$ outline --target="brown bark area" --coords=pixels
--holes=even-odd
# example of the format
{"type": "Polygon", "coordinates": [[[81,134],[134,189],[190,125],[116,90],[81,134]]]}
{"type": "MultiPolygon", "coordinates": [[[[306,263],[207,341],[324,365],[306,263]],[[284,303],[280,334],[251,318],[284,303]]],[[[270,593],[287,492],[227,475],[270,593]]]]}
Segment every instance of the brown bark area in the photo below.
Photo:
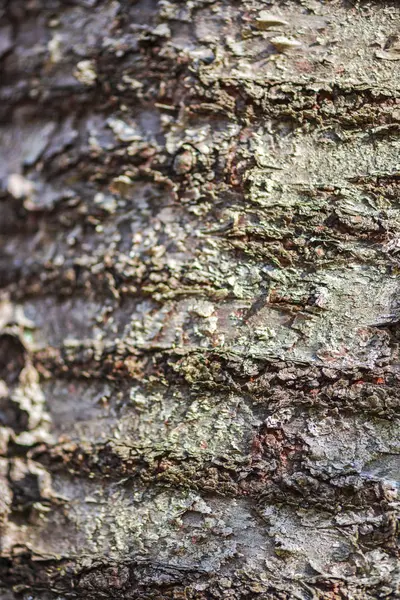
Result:
{"type": "Polygon", "coordinates": [[[13,0],[0,4],[1,259],[0,264],[0,599],[48,600],[74,598],[167,599],[365,599],[398,597],[399,384],[398,307],[399,238],[400,9],[397,2],[287,1],[13,0]]]}

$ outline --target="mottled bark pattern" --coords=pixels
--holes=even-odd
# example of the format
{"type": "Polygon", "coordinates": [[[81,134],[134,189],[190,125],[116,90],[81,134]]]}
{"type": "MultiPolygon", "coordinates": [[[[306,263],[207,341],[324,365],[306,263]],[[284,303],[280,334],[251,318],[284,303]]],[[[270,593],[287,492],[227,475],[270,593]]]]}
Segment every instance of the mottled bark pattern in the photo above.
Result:
{"type": "Polygon", "coordinates": [[[398,275],[400,266],[399,128],[400,124],[400,9],[398,1],[292,0],[2,0],[0,14],[1,259],[0,362],[0,600],[135,599],[278,599],[282,600],[398,598],[400,582],[397,537],[400,478],[399,435],[400,384],[398,275]]]}

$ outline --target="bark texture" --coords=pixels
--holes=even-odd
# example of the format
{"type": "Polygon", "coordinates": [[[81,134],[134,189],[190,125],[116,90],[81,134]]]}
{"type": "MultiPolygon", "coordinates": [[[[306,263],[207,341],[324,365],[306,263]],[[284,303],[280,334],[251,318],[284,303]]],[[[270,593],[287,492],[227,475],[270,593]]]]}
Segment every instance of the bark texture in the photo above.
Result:
{"type": "Polygon", "coordinates": [[[399,433],[400,382],[398,281],[400,242],[399,152],[400,100],[400,8],[397,1],[247,0],[12,0],[1,3],[0,40],[1,232],[0,397],[0,600],[135,599],[148,600],[281,599],[367,600],[399,597],[399,558],[397,536],[400,478],[399,433]]]}

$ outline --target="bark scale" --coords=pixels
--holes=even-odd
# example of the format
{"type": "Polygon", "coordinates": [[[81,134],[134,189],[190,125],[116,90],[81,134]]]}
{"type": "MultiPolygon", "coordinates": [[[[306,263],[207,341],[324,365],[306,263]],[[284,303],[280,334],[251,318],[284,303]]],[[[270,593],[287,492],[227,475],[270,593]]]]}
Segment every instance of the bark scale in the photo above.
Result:
{"type": "Polygon", "coordinates": [[[400,10],[397,2],[214,0],[167,1],[139,0],[14,0],[2,3],[0,29],[1,218],[0,409],[0,598],[45,600],[75,598],[167,599],[365,599],[398,597],[399,384],[398,283],[400,238],[399,199],[400,48],[398,38],[400,10]]]}

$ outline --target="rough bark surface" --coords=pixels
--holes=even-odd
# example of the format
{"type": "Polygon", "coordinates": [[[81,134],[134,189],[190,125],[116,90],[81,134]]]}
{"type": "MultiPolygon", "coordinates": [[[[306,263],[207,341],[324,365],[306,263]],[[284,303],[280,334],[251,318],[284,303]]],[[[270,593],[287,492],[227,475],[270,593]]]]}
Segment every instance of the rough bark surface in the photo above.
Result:
{"type": "Polygon", "coordinates": [[[399,434],[400,381],[398,276],[400,265],[399,129],[400,125],[400,8],[398,2],[215,0],[12,0],[1,3],[0,40],[1,232],[0,395],[0,600],[104,599],[368,599],[400,597],[397,535],[400,477],[399,434]]]}

